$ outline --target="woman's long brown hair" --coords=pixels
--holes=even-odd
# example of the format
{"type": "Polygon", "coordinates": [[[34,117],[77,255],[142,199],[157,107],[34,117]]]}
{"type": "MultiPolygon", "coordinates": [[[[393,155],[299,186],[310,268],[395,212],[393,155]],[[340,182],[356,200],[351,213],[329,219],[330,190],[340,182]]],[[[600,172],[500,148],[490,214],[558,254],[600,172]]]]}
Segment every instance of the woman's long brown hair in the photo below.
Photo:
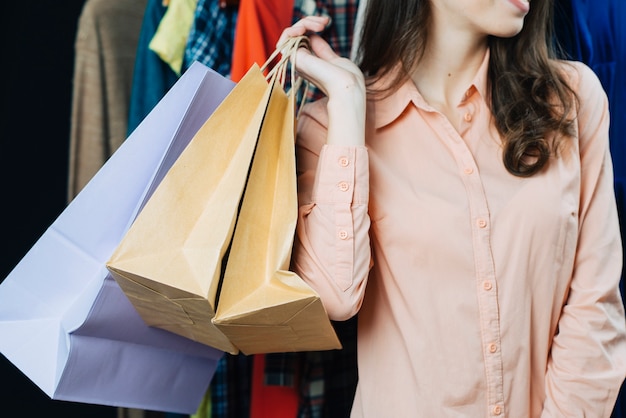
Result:
{"type": "MultiPolygon", "coordinates": [[[[552,35],[552,14],[553,0],[533,0],[522,30],[518,35],[510,38],[490,37],[489,88],[491,110],[498,130],[503,138],[503,162],[507,170],[516,176],[527,177],[539,172],[556,152],[560,140],[571,135],[573,131],[573,121],[568,116],[577,99],[575,94],[559,71],[555,61],[556,53],[552,35]]],[[[369,87],[377,79],[388,74],[400,63],[403,71],[398,72],[384,93],[391,93],[407,79],[423,54],[427,40],[427,30],[431,14],[430,0],[369,0],[366,12],[357,60],[362,71],[368,79],[369,87]]]]}

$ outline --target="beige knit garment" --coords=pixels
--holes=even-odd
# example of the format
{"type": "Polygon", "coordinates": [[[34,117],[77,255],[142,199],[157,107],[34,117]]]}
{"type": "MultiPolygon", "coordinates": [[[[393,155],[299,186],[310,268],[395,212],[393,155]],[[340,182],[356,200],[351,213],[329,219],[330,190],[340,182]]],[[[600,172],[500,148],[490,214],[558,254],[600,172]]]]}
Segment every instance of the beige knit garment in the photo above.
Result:
{"type": "MultiPolygon", "coordinates": [[[[129,106],[135,57],[144,13],[148,0],[87,0],[79,18],[75,46],[75,57],[73,86],[69,158],[68,201],[73,199],[117,149],[126,138],[129,106]]],[[[164,413],[124,408],[118,408],[118,418],[162,418],[164,413]]]]}
{"type": "Polygon", "coordinates": [[[129,105],[135,56],[144,12],[146,8],[147,0],[87,0],[79,18],[76,38],[71,121],[69,163],[68,200],[72,200],[126,138],[129,105]]]}

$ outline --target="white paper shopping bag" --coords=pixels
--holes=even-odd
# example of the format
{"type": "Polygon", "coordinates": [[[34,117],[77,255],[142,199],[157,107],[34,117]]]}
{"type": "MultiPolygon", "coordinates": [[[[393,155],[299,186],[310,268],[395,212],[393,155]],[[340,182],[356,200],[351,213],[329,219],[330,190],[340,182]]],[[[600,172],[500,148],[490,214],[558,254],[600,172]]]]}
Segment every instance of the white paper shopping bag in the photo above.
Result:
{"type": "Polygon", "coordinates": [[[149,327],[144,323],[106,269],[105,264],[145,202],[193,136],[235,84],[200,63],[194,63],[47,230],[0,285],[0,352],[49,396],[53,399],[183,413],[195,413],[208,386],[222,352],[166,331],[149,327]]]}

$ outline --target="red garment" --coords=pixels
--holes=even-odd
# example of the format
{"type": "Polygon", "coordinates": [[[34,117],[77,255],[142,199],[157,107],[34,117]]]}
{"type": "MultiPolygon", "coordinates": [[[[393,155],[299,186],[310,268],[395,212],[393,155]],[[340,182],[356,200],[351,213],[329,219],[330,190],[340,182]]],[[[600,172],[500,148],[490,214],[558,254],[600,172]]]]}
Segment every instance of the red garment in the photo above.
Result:
{"type": "Polygon", "coordinates": [[[232,59],[231,80],[238,82],[255,62],[261,67],[275,48],[280,35],[285,28],[291,25],[293,14],[294,0],[240,0],[234,40],[232,59]]]}
{"type": "Polygon", "coordinates": [[[252,382],[251,397],[250,418],[294,418],[297,416],[299,401],[298,390],[294,387],[267,385],[264,382],[265,368],[265,355],[261,354],[254,355],[253,363],[252,382]]]}

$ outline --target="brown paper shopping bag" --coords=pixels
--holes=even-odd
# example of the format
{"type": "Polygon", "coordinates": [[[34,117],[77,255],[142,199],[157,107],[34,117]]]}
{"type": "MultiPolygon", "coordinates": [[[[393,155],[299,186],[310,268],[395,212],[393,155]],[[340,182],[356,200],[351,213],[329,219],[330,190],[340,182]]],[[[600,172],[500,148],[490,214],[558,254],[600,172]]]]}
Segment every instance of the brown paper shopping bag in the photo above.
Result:
{"type": "MultiPolygon", "coordinates": [[[[287,95],[279,83],[275,83],[261,131],[237,222],[224,276],[216,315],[213,321],[233,343],[245,354],[336,349],[341,346],[319,297],[300,277],[288,270],[297,219],[297,196],[294,135],[295,87],[287,95]]],[[[295,50],[298,46],[297,42],[290,46],[295,50]]]]}
{"type": "Polygon", "coordinates": [[[258,66],[253,66],[248,73],[235,87],[196,134],[165,176],[108,261],[106,266],[146,323],[230,353],[236,353],[237,349],[211,322],[215,312],[223,258],[231,239],[241,197],[271,91],[265,78],[258,66]]]}
{"type": "MultiPolygon", "coordinates": [[[[281,48],[282,58],[270,73],[268,82],[261,68],[254,65],[198,132],[167,174],[129,230],[106,266],[146,323],[230,353],[241,351],[247,354],[266,352],[303,351],[339,348],[340,344],[317,294],[288,268],[297,214],[294,142],[294,97],[285,93],[281,85],[289,58],[301,38],[281,48]]],[[[275,53],[264,66],[272,61],[275,53]]]]}

